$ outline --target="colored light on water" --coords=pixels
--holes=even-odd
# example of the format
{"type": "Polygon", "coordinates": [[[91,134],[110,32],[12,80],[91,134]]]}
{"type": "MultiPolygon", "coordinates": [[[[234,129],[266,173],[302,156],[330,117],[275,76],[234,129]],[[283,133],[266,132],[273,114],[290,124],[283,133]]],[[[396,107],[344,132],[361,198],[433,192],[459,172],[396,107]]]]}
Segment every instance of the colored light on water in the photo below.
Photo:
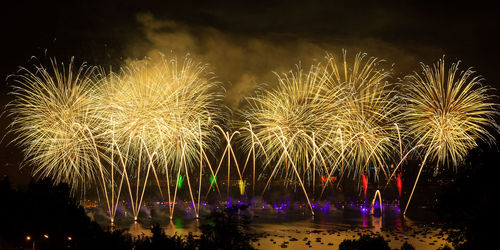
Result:
{"type": "Polygon", "coordinates": [[[398,173],[397,177],[396,178],[397,185],[399,197],[401,197],[402,186],[402,182],[401,173],[398,173]]]}
{"type": "Polygon", "coordinates": [[[186,178],[182,176],[183,175],[178,175],[178,188],[180,189],[182,186],[184,180],[186,178]]]}
{"type": "Polygon", "coordinates": [[[362,206],[361,207],[361,212],[364,214],[368,212],[368,209],[366,207],[362,206]]]}
{"type": "Polygon", "coordinates": [[[362,179],[362,183],[364,191],[364,195],[366,198],[367,193],[368,183],[368,177],[364,174],[361,175],[362,179]]]}
{"type": "Polygon", "coordinates": [[[245,189],[246,181],[242,180],[239,180],[238,183],[239,188],[241,196],[242,195],[245,193],[245,189]]]}
{"type": "Polygon", "coordinates": [[[183,221],[181,219],[177,218],[175,219],[174,220],[174,224],[176,229],[181,229],[185,228],[183,226],[183,221]]]}

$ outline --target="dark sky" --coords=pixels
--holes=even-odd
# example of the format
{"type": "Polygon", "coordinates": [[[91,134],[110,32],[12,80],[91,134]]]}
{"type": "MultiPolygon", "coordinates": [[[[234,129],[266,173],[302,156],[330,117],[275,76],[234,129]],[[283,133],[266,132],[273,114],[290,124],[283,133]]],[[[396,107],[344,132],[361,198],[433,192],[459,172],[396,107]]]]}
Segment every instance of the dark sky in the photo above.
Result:
{"type": "MultiPolygon", "coordinates": [[[[289,46],[288,54],[296,54],[297,60],[286,58],[292,64],[300,60],[307,61],[308,57],[292,50],[298,47],[289,44],[296,43],[314,44],[324,51],[336,52],[342,48],[366,52],[370,55],[386,59],[397,64],[410,64],[401,66],[405,70],[418,70],[418,62],[432,63],[445,53],[449,60],[462,59],[465,66],[473,66],[494,85],[500,81],[496,75],[499,52],[499,20],[496,6],[479,1],[460,2],[456,1],[273,1],[193,1],[162,1],[143,3],[139,1],[79,1],[75,3],[71,1],[25,1],[19,0],[2,7],[2,53],[3,57],[0,73],[4,76],[15,71],[18,66],[26,64],[31,55],[43,55],[46,48],[49,56],[56,56],[61,60],[67,60],[71,56],[98,65],[119,65],[123,58],[145,56],[153,47],[158,49],[158,42],[145,34],[152,29],[157,33],[178,35],[182,33],[194,41],[195,45],[182,47],[174,44],[169,48],[161,47],[162,52],[172,49],[181,54],[189,52],[204,56],[211,47],[202,45],[206,40],[215,39],[224,40],[225,45],[232,46],[250,47],[246,42],[254,38],[270,47],[289,46]],[[137,17],[149,13],[155,21],[174,21],[176,25],[169,25],[155,29],[150,27],[137,17]]],[[[224,79],[224,69],[217,68],[218,62],[207,62],[216,65],[215,72],[223,75],[221,81],[235,81],[235,79],[224,79]]],[[[280,66],[268,65],[268,72],[280,66]]],[[[249,62],[239,62],[243,66],[249,62]]],[[[250,58],[252,51],[247,51],[250,58]]],[[[3,83],[2,92],[6,90],[3,83]]]]}
{"type": "MultiPolygon", "coordinates": [[[[397,75],[402,76],[420,68],[418,62],[431,64],[445,54],[448,61],[462,60],[463,68],[472,66],[487,79],[487,83],[499,89],[500,85],[499,64],[500,49],[498,8],[487,1],[365,1],[162,1],[155,2],[94,0],[84,1],[28,1],[18,0],[2,6],[1,22],[2,36],[0,75],[3,80],[20,66],[27,66],[31,56],[43,57],[46,50],[49,57],[57,57],[59,61],[68,61],[72,55],[79,61],[86,61],[91,64],[118,67],[127,58],[143,57],[159,52],[181,54],[190,53],[199,59],[212,65],[215,72],[228,90],[228,102],[237,103],[241,96],[249,94],[255,85],[272,81],[272,71],[284,72],[300,61],[306,64],[321,58],[326,52],[339,53],[342,47],[353,53],[361,51],[394,63],[397,75]]],[[[7,138],[0,145],[0,168],[7,162],[17,162],[20,158],[19,150],[12,146],[6,146],[7,138]]],[[[0,88],[0,104],[4,105],[10,100],[7,95],[9,82],[4,82],[0,88]]],[[[0,128],[3,136],[8,119],[3,114],[0,128]]]]}
{"type": "MultiPolygon", "coordinates": [[[[496,6],[478,1],[459,2],[455,1],[291,1],[210,1],[162,1],[143,3],[139,1],[79,1],[75,3],[71,1],[25,1],[19,0],[2,7],[2,52],[3,56],[1,74],[5,75],[15,70],[17,66],[24,65],[30,56],[42,54],[46,48],[51,56],[65,57],[74,56],[95,64],[119,64],[121,57],[144,56],[137,53],[131,56],[129,49],[132,44],[146,44],[151,41],[145,38],[143,25],[136,19],[139,13],[151,13],[155,19],[174,21],[187,27],[192,34],[201,29],[212,28],[231,38],[237,37],[243,40],[254,38],[269,38],[276,42],[284,40],[306,40],[310,43],[343,45],[371,39],[418,55],[417,61],[433,62],[444,53],[452,59],[461,58],[466,65],[473,66],[493,82],[499,52],[498,43],[499,20],[496,6]]],[[[370,52],[371,47],[357,49],[370,52]]],[[[386,58],[385,54],[373,54],[378,57],[386,58]]],[[[332,48],[326,45],[325,50],[332,48]]]]}

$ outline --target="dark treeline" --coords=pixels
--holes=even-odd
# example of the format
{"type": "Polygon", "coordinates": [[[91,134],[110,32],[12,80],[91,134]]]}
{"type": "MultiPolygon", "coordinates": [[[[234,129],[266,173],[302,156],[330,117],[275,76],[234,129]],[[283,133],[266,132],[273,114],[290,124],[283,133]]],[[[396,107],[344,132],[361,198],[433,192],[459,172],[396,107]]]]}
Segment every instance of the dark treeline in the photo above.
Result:
{"type": "Polygon", "coordinates": [[[464,165],[457,169],[453,181],[442,186],[435,206],[435,210],[441,226],[448,231],[449,239],[453,244],[456,249],[491,249],[498,244],[496,224],[498,212],[498,190],[500,169],[498,163],[500,159],[500,154],[497,149],[483,149],[479,148],[471,152],[464,165]]]}
{"type": "MultiPolygon", "coordinates": [[[[198,237],[191,235],[166,235],[158,224],[151,227],[152,236],[135,238],[125,231],[109,231],[104,229],[86,215],[85,211],[71,196],[69,187],[65,184],[54,185],[49,179],[33,182],[24,189],[13,189],[6,177],[0,180],[0,212],[2,219],[0,230],[0,249],[32,249],[35,242],[35,249],[240,249],[252,248],[251,242],[258,236],[252,233],[249,227],[250,219],[239,214],[246,207],[233,207],[223,210],[214,211],[208,216],[201,220],[200,227],[202,234],[198,237]]],[[[465,163],[455,170],[450,169],[448,174],[454,178],[442,186],[436,197],[434,208],[438,225],[448,231],[449,239],[456,249],[486,249],[495,241],[494,219],[497,209],[495,205],[497,197],[499,170],[498,166],[499,153],[494,149],[487,150],[478,149],[471,152],[465,163]]],[[[362,237],[357,240],[344,241],[342,249],[363,249],[366,245],[372,248],[377,245],[386,250],[387,242],[371,237],[362,237]]],[[[405,249],[412,249],[407,244],[405,249]]]]}
{"type": "Polygon", "coordinates": [[[8,178],[3,178],[0,182],[0,195],[2,202],[0,208],[2,219],[0,230],[0,249],[139,249],[252,249],[251,242],[257,236],[249,233],[249,218],[239,214],[239,210],[247,208],[234,206],[223,210],[215,210],[201,221],[200,228],[202,233],[198,238],[192,235],[182,236],[176,235],[170,236],[165,234],[158,223],[151,227],[152,237],[132,237],[128,232],[121,230],[107,231],[89,218],[82,207],[71,197],[69,187],[65,184],[53,185],[49,179],[31,183],[26,190],[16,190],[11,187],[8,178]]]}
{"type": "Polygon", "coordinates": [[[37,249],[63,249],[78,246],[78,249],[124,249],[130,244],[120,231],[112,232],[105,231],[95,222],[88,217],[82,207],[77,205],[76,201],[71,198],[69,187],[65,184],[53,186],[51,181],[47,179],[31,183],[25,191],[12,189],[7,178],[0,181],[0,195],[2,202],[0,209],[2,215],[2,223],[0,229],[0,249],[18,249],[33,248],[33,241],[37,249]]]}

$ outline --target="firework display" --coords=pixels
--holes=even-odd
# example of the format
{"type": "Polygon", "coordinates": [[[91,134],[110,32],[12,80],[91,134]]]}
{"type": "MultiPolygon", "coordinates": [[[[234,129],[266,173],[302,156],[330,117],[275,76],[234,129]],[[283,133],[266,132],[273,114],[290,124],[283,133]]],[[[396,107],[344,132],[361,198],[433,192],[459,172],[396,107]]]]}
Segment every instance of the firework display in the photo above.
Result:
{"type": "MultiPolygon", "coordinates": [[[[165,165],[178,165],[183,150],[189,163],[197,156],[199,136],[205,138],[203,147],[206,148],[214,134],[210,124],[212,117],[218,113],[216,103],[218,96],[213,90],[215,83],[212,76],[206,72],[205,65],[197,64],[187,57],[183,63],[162,57],[156,61],[150,60],[133,61],[127,64],[119,74],[108,77],[108,82],[104,83],[101,92],[103,96],[101,104],[106,114],[109,127],[108,131],[113,131],[112,135],[121,147],[126,148],[129,144],[134,156],[138,157],[141,147],[146,147],[151,151],[163,155],[157,159],[163,160],[165,165]],[[133,138],[141,138],[143,144],[136,142],[133,138]]],[[[167,167],[163,170],[175,170],[167,167]]]]}
{"type": "Polygon", "coordinates": [[[457,166],[479,140],[494,141],[488,129],[495,126],[496,104],[492,103],[488,87],[482,85],[482,79],[471,70],[458,73],[458,63],[452,65],[446,75],[443,59],[431,68],[422,64],[423,74],[414,73],[401,83],[394,79],[391,68],[386,68],[383,60],[360,53],[351,58],[345,51],[340,58],[328,54],[325,60],[306,69],[299,66],[285,74],[276,73],[276,88],[258,90],[237,112],[239,118],[231,122],[237,125],[232,132],[221,111],[222,89],[204,64],[195,63],[189,56],[182,62],[162,56],[156,59],[129,61],[117,72],[107,72],[103,69],[84,65],[75,70],[73,64],[59,66],[54,59],[50,70],[40,66],[34,71],[24,70],[16,79],[10,111],[14,118],[11,127],[17,137],[16,141],[24,150],[27,162],[34,165],[34,175],[51,177],[57,182],[67,182],[74,188],[96,184],[104,193],[110,218],[114,219],[122,192],[127,194],[136,220],[139,213],[146,188],[156,185],[163,200],[166,193],[172,219],[179,188],[187,187],[193,208],[198,218],[202,190],[219,192],[218,175],[223,166],[227,166],[227,200],[233,187],[241,195],[247,195],[246,186],[251,185],[255,196],[256,179],[265,182],[262,195],[273,181],[285,186],[300,186],[313,214],[312,199],[321,199],[328,185],[345,178],[390,181],[406,158],[412,154],[424,156],[420,172],[428,159],[438,166],[448,165],[457,166]],[[316,194],[316,183],[321,183],[321,195],[316,194]],[[405,91],[395,91],[403,84],[405,91]],[[252,169],[252,175],[245,174],[247,169],[252,169]],[[166,180],[166,187],[161,185],[160,180],[166,180]],[[236,172],[236,184],[231,184],[236,172]],[[222,155],[218,150],[224,143],[222,155]]]}
{"type": "Polygon", "coordinates": [[[278,176],[282,178],[294,178],[294,169],[298,170],[299,176],[307,173],[309,161],[319,149],[318,142],[326,141],[329,134],[328,122],[336,115],[328,112],[332,105],[328,105],[325,96],[324,82],[319,76],[322,72],[321,66],[315,65],[306,73],[300,68],[295,72],[291,72],[283,76],[277,76],[279,83],[278,89],[267,91],[249,99],[249,108],[243,110],[243,116],[252,126],[253,134],[245,137],[244,146],[247,152],[252,145],[252,135],[258,139],[269,159],[275,162],[275,166],[281,166],[272,170],[278,176]]]}
{"type": "Polygon", "coordinates": [[[344,151],[347,158],[347,165],[351,165],[357,176],[367,172],[368,165],[373,166],[377,169],[382,169],[388,164],[384,161],[390,158],[395,149],[397,138],[394,125],[397,121],[398,108],[397,95],[393,90],[395,85],[391,76],[391,71],[383,68],[383,61],[376,58],[365,59],[365,54],[357,54],[352,64],[347,63],[347,57],[344,51],[342,63],[339,68],[334,57],[329,59],[328,66],[332,76],[327,80],[328,89],[335,89],[335,86],[343,86],[343,101],[339,111],[340,121],[337,129],[342,133],[345,147],[344,151]]]}
{"type": "Polygon", "coordinates": [[[23,149],[26,156],[26,161],[34,166],[33,175],[50,176],[57,182],[66,182],[74,187],[87,184],[94,180],[98,172],[97,167],[99,160],[93,140],[100,136],[94,132],[101,125],[101,119],[96,107],[96,81],[95,68],[83,64],[75,69],[73,61],[66,65],[59,65],[56,60],[51,60],[51,67],[47,68],[36,65],[33,70],[22,68],[13,92],[15,99],[10,105],[14,118],[11,125],[12,131],[18,135],[16,141],[23,149]],[[89,137],[92,133],[95,137],[89,137]]]}
{"type": "Polygon", "coordinates": [[[423,144],[430,154],[431,158],[436,160],[436,167],[447,164],[456,166],[472,148],[476,148],[478,139],[492,141],[493,137],[486,129],[496,126],[493,117],[496,113],[495,104],[491,102],[492,97],[488,93],[489,87],[483,85],[481,76],[474,76],[474,71],[470,68],[464,71],[459,72],[459,62],[452,64],[448,71],[446,71],[444,57],[431,67],[422,64],[422,73],[415,73],[408,76],[407,91],[403,96],[405,103],[404,121],[408,127],[408,132],[416,140],[416,144],[423,144]]]}
{"type": "Polygon", "coordinates": [[[474,76],[474,72],[470,68],[457,74],[459,62],[453,64],[446,74],[444,57],[432,67],[422,64],[422,73],[408,76],[408,85],[407,92],[402,96],[406,103],[403,115],[404,121],[408,127],[408,133],[413,137],[417,144],[423,145],[424,157],[414,185],[404,212],[406,213],[421,173],[427,159],[434,160],[436,173],[440,165],[451,165],[456,167],[472,148],[478,147],[476,141],[480,139],[493,142],[494,138],[487,129],[497,126],[492,116],[497,115],[496,104],[491,102],[491,96],[487,93],[490,89],[482,84],[482,77],[474,76]]]}

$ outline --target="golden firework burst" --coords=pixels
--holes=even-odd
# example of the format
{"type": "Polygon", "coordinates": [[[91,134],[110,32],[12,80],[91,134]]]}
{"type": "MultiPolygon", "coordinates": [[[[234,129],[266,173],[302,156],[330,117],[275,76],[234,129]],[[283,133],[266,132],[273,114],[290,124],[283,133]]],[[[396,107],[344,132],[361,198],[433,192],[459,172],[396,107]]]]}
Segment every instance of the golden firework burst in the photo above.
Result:
{"type": "Polygon", "coordinates": [[[180,65],[176,58],[170,59],[161,56],[156,59],[148,59],[130,62],[124,66],[119,74],[111,74],[108,78],[101,91],[103,95],[101,105],[107,112],[108,129],[121,148],[131,148],[131,157],[137,157],[140,150],[146,147],[152,152],[156,151],[160,155],[159,159],[171,165],[178,162],[184,153],[189,163],[198,156],[199,142],[200,137],[204,138],[201,144],[208,150],[214,139],[215,132],[211,125],[218,114],[218,101],[221,95],[214,90],[217,85],[212,74],[206,71],[206,65],[196,63],[187,56],[180,65]]]}
{"type": "MultiPolygon", "coordinates": [[[[277,74],[278,86],[275,90],[267,90],[259,93],[254,97],[248,98],[249,107],[242,110],[243,117],[252,124],[254,134],[260,141],[269,158],[282,167],[277,170],[285,177],[293,177],[293,169],[290,165],[290,161],[298,167],[298,172],[303,173],[308,167],[308,160],[312,158],[315,151],[320,143],[326,140],[329,133],[327,123],[331,118],[325,109],[330,107],[325,104],[323,79],[322,75],[323,71],[320,65],[313,65],[307,73],[298,65],[296,71],[291,71],[287,74],[281,75],[277,74]]],[[[244,148],[248,149],[252,147],[252,134],[244,137],[244,148]]]]}
{"type": "Polygon", "coordinates": [[[384,69],[382,65],[384,61],[373,57],[366,59],[366,54],[358,53],[351,64],[348,60],[346,51],[344,51],[342,59],[339,63],[334,56],[328,56],[327,70],[329,76],[325,82],[328,90],[341,88],[342,105],[337,105],[338,108],[334,109],[337,113],[337,123],[331,123],[333,130],[338,131],[337,135],[330,138],[330,146],[336,149],[332,152],[342,152],[341,157],[346,160],[347,171],[354,171],[357,176],[366,171],[368,166],[377,168],[386,166],[385,160],[392,155],[396,139],[394,128],[394,124],[397,120],[398,106],[398,100],[393,89],[395,85],[391,78],[392,71],[384,69]]]}
{"type": "Polygon", "coordinates": [[[15,80],[16,84],[12,93],[16,98],[10,105],[13,117],[12,131],[18,135],[15,141],[23,147],[27,163],[31,163],[34,168],[34,175],[49,176],[56,182],[66,182],[75,188],[94,178],[97,172],[98,150],[94,141],[100,138],[92,129],[99,127],[101,122],[95,103],[96,93],[94,67],[89,67],[84,64],[75,69],[73,59],[68,65],[60,64],[53,58],[50,68],[35,65],[33,71],[23,68],[15,80]]]}
{"type": "Polygon", "coordinates": [[[491,89],[482,84],[483,78],[479,76],[470,68],[464,71],[459,71],[459,62],[452,64],[448,71],[445,70],[444,57],[431,67],[421,63],[422,73],[415,73],[407,77],[407,84],[404,98],[406,102],[405,109],[403,116],[408,127],[408,131],[417,144],[424,144],[429,154],[430,159],[436,160],[438,165],[451,163],[454,167],[462,160],[471,149],[477,146],[477,139],[493,142],[493,136],[488,132],[488,127],[498,127],[492,117],[497,114],[496,105],[491,102],[491,96],[487,93],[491,89]]]}

